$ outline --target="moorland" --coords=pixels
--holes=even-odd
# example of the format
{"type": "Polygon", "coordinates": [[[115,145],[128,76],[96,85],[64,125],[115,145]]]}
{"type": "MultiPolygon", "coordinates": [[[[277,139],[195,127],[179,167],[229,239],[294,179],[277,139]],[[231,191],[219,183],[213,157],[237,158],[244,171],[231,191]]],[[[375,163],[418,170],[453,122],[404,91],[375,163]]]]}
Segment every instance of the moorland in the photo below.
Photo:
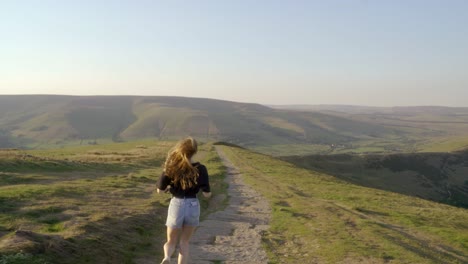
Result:
{"type": "Polygon", "coordinates": [[[258,104],[232,102],[212,99],[156,96],[120,96],[0,95],[0,148],[55,148],[70,145],[98,144],[148,138],[156,138],[162,140],[176,139],[189,134],[202,139],[229,142],[257,151],[275,156],[306,154],[374,153],[427,152],[444,152],[458,150],[468,147],[468,108],[435,107],[392,107],[386,108],[350,106],[336,106],[270,107],[258,104]]]}
{"type": "Polygon", "coordinates": [[[202,218],[224,207],[230,200],[226,195],[225,168],[212,144],[220,145],[249,185],[264,196],[272,208],[272,217],[269,230],[262,235],[271,263],[468,263],[468,227],[466,223],[468,199],[468,108],[432,107],[394,107],[390,108],[324,105],[320,106],[269,106],[196,98],[125,96],[0,96],[0,261],[15,263],[142,263],[149,259],[159,259],[164,238],[164,220],[169,196],[155,194],[155,182],[162,170],[161,166],[167,152],[177,139],[189,135],[196,137],[202,144],[197,159],[207,165],[216,199],[203,200],[202,218]]]}

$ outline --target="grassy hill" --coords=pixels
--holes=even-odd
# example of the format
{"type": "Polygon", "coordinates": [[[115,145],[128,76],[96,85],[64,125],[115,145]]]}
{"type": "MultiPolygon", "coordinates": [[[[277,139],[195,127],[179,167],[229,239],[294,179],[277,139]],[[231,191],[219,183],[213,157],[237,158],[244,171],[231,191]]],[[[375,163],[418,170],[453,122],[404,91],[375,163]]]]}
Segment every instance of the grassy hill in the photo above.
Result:
{"type": "MultiPolygon", "coordinates": [[[[155,183],[161,172],[161,167],[167,152],[174,142],[147,140],[143,141],[94,146],[86,146],[32,151],[4,150],[0,151],[0,264],[6,259],[19,261],[10,263],[74,263],[134,263],[141,259],[161,259],[163,242],[165,238],[165,217],[170,195],[157,195],[155,191],[155,183]]],[[[206,165],[210,173],[213,190],[217,193],[222,193],[225,187],[223,182],[224,168],[209,144],[202,144],[197,158],[206,165]]],[[[213,205],[209,208],[206,200],[202,200],[204,215],[215,209],[213,205]]]]}
{"type": "Polygon", "coordinates": [[[301,105],[297,106],[275,106],[275,108],[292,110],[300,112],[318,112],[351,120],[366,123],[370,123],[384,127],[396,129],[396,137],[385,137],[385,139],[378,137],[371,139],[352,142],[355,146],[349,147],[336,148],[331,152],[335,153],[356,152],[354,153],[368,152],[439,152],[456,151],[468,148],[468,108],[462,107],[425,106],[403,107],[377,107],[334,105],[301,105]]]}
{"type": "Polygon", "coordinates": [[[425,200],[416,197],[355,185],[326,173],[298,167],[290,163],[268,156],[251,152],[244,149],[226,147],[225,150],[235,165],[239,167],[245,180],[270,201],[273,213],[271,227],[264,235],[264,244],[268,250],[271,263],[468,263],[468,210],[425,200]]]}
{"type": "Polygon", "coordinates": [[[290,156],[282,159],[304,168],[322,172],[335,176],[348,182],[364,186],[386,190],[462,207],[468,208],[468,150],[450,153],[426,153],[375,155],[352,155],[348,154],[328,155],[290,156]]]}
{"type": "MultiPolygon", "coordinates": [[[[198,137],[228,141],[246,146],[253,146],[273,144],[309,143],[326,144],[334,142],[343,142],[366,136],[371,133],[381,137],[394,131],[375,125],[352,121],[342,118],[319,113],[313,114],[304,114],[275,110],[265,106],[208,99],[173,97],[98,96],[92,97],[57,96],[38,96],[0,96],[0,122],[2,129],[12,137],[59,144],[65,141],[111,138],[115,139],[156,138],[162,139],[175,138],[189,134],[198,137]]],[[[10,139],[9,143],[3,143],[4,146],[11,146],[14,141],[10,139]]]]}
{"type": "Polygon", "coordinates": [[[377,152],[386,153],[432,151],[452,151],[468,146],[468,110],[463,108],[423,107],[395,108],[377,108],[340,106],[318,107],[311,109],[276,109],[262,105],[232,102],[212,99],[156,96],[68,96],[46,95],[0,95],[0,148],[41,148],[126,141],[144,138],[150,138],[170,140],[190,135],[209,140],[222,140],[276,156],[300,154],[373,153],[377,152]]]}
{"type": "MultiPolygon", "coordinates": [[[[165,216],[169,196],[154,194],[155,181],[161,172],[161,165],[167,151],[175,142],[145,140],[94,146],[83,146],[38,150],[0,150],[0,259],[23,259],[23,263],[138,263],[161,258],[165,216]]],[[[224,151],[239,169],[245,181],[269,200],[273,215],[270,229],[262,235],[272,263],[466,263],[468,259],[468,210],[392,192],[359,186],[337,178],[330,174],[300,167],[273,157],[234,147],[223,147],[224,151]]],[[[211,144],[203,144],[196,158],[208,166],[215,197],[225,197],[224,167],[211,144]]],[[[203,216],[222,207],[226,200],[213,199],[208,202],[203,200],[203,216]]]]}
{"type": "MultiPolygon", "coordinates": [[[[427,107],[381,108],[334,106],[312,109],[277,109],[260,105],[199,98],[124,96],[0,96],[0,148],[9,148],[0,150],[0,254],[27,259],[22,263],[89,263],[93,262],[136,263],[143,258],[159,259],[164,235],[163,217],[169,197],[154,196],[154,184],[167,151],[174,140],[189,134],[203,140],[224,141],[268,154],[259,154],[243,148],[225,147],[225,151],[240,170],[245,180],[268,199],[273,209],[273,218],[270,230],[263,236],[272,263],[468,263],[468,210],[468,151],[468,110],[463,108],[427,107]],[[19,252],[33,255],[11,255],[19,252]]],[[[223,182],[224,169],[211,144],[204,144],[198,158],[208,166],[215,192],[224,194],[226,186],[223,182]]],[[[213,204],[204,202],[205,214],[223,206],[224,200],[213,204]]]]}

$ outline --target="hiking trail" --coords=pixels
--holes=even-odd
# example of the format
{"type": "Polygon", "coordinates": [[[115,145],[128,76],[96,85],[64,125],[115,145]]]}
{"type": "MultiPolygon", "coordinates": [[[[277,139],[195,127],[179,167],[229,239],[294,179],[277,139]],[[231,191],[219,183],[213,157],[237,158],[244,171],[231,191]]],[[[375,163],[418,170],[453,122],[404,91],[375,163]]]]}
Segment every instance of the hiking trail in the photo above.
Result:
{"type": "Polygon", "coordinates": [[[200,224],[191,240],[190,252],[191,258],[190,264],[212,264],[216,263],[235,264],[239,263],[262,264],[266,264],[268,260],[267,255],[262,245],[261,234],[268,229],[271,216],[271,209],[267,200],[249,186],[243,183],[241,176],[238,170],[229,160],[220,147],[216,146],[217,151],[227,169],[227,175],[225,180],[228,184],[228,198],[229,202],[224,210],[215,212],[206,217],[200,224]]]}

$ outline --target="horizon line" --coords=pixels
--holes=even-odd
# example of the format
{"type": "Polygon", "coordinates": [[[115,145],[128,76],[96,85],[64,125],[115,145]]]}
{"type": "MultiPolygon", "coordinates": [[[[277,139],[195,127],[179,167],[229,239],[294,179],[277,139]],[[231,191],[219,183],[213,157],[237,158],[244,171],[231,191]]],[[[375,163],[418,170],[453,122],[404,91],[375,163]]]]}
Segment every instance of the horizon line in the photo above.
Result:
{"type": "Polygon", "coordinates": [[[459,106],[435,105],[402,105],[382,106],[353,104],[343,103],[344,104],[336,103],[331,103],[309,104],[305,103],[289,104],[277,104],[265,103],[253,102],[239,101],[226,99],[203,97],[188,96],[172,95],[149,95],[127,94],[0,94],[0,96],[54,96],[77,97],[163,97],[184,98],[203,99],[223,101],[230,102],[238,103],[257,104],[269,107],[315,107],[320,106],[327,107],[357,107],[380,108],[387,108],[420,107],[432,107],[455,108],[468,108],[468,106],[459,106]]]}

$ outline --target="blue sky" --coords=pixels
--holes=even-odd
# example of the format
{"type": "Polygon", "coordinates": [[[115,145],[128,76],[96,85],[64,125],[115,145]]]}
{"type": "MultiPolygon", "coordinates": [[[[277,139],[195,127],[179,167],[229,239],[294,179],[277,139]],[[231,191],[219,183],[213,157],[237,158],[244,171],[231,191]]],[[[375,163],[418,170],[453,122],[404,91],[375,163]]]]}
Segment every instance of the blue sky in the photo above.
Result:
{"type": "Polygon", "coordinates": [[[468,1],[371,0],[313,1],[153,1],[83,0],[77,1],[53,0],[2,0],[0,4],[0,94],[147,95],[161,95],[201,97],[268,104],[344,104],[381,106],[420,105],[468,106],[468,1]]]}

